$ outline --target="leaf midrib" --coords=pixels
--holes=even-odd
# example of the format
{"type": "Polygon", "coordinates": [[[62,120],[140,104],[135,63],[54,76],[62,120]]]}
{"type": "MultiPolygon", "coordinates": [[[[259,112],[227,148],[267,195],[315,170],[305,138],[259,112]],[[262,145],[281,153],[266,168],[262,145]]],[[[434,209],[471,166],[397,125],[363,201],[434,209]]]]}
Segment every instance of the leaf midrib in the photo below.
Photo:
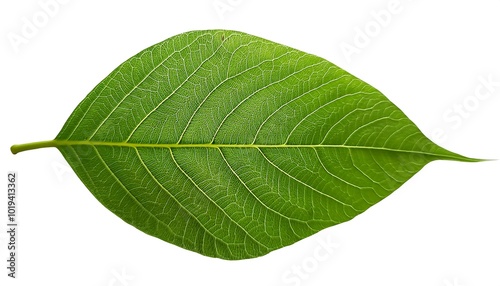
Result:
{"type": "Polygon", "coordinates": [[[383,147],[346,145],[340,144],[226,144],[204,143],[195,143],[191,144],[181,143],[167,143],[163,144],[155,143],[142,143],[120,142],[93,141],[85,140],[61,140],[56,139],[52,140],[23,144],[13,145],[10,150],[15,154],[23,151],[41,148],[52,147],[76,146],[80,145],[94,146],[124,147],[135,148],[165,148],[169,149],[176,148],[214,148],[218,149],[223,148],[254,148],[258,149],[269,148],[332,148],[355,149],[375,150],[392,152],[407,153],[431,156],[438,158],[461,161],[474,162],[483,161],[479,159],[470,158],[453,153],[447,154],[410,150],[389,148],[383,147]]]}

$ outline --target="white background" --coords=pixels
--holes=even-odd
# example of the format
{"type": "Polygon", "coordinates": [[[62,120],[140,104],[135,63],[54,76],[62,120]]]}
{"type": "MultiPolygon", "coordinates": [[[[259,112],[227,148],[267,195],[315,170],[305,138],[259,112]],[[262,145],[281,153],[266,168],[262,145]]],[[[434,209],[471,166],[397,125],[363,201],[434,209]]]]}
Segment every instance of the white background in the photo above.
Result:
{"type": "Polygon", "coordinates": [[[191,30],[219,28],[244,31],[324,57],[378,88],[416,123],[426,135],[444,147],[467,156],[500,159],[500,98],[500,1],[492,1],[369,0],[361,1],[263,1],[237,0],[175,1],[38,1],[3,1],[0,5],[0,63],[1,137],[0,198],[0,230],[0,285],[370,285],[434,285],[447,286],[500,285],[500,161],[478,163],[432,162],[393,194],[352,221],[325,230],[309,238],[260,258],[241,261],[226,261],[206,257],[187,251],[144,234],[124,222],[100,205],[74,174],[56,149],[44,149],[13,155],[8,151],[11,144],[53,139],[76,106],[92,88],[119,64],[142,49],[179,33],[191,30]],[[18,280],[10,279],[4,266],[7,257],[5,225],[6,221],[6,174],[10,169],[18,172],[19,233],[18,280]],[[489,78],[496,83],[488,91],[482,82],[489,78]],[[322,247],[330,241],[335,241],[334,247],[327,253],[322,247]],[[43,7],[47,2],[56,3],[48,9],[43,7]],[[478,99],[477,89],[485,95],[478,99]]]}

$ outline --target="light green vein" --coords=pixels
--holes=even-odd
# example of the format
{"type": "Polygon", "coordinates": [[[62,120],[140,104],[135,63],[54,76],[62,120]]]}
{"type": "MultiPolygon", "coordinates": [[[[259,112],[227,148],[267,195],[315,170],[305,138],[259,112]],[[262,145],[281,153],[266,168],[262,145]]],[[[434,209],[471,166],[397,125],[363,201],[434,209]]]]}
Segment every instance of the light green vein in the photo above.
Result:
{"type": "Polygon", "coordinates": [[[442,159],[445,159],[468,162],[477,162],[484,161],[484,159],[469,158],[455,153],[444,154],[420,151],[398,149],[394,149],[383,147],[364,146],[342,145],[330,145],[314,144],[310,145],[290,144],[215,144],[209,143],[189,144],[167,143],[162,144],[150,143],[115,142],[92,141],[81,140],[55,140],[42,141],[22,144],[13,145],[10,151],[14,154],[29,150],[51,147],[78,146],[99,146],[118,147],[141,148],[260,148],[258,149],[267,148],[333,148],[356,149],[376,150],[394,152],[426,155],[442,159]]]}

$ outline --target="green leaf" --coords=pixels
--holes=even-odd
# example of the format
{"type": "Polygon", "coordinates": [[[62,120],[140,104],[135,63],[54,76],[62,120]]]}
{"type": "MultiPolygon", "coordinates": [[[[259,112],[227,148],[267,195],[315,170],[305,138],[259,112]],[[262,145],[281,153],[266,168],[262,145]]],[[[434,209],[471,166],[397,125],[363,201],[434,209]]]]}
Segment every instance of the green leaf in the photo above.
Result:
{"type": "Polygon", "coordinates": [[[401,111],[376,89],[333,64],[319,57],[245,33],[222,30],[185,32],[148,48],[124,62],[92,90],[74,111],[54,140],[12,146],[12,153],[43,147],[57,147],[85,185],[102,204],[126,222],[146,233],[181,247],[209,256],[227,259],[242,259],[260,256],[298,241],[330,226],[350,220],[390,194],[428,163],[437,159],[477,161],[448,151],[431,142],[401,111]]]}

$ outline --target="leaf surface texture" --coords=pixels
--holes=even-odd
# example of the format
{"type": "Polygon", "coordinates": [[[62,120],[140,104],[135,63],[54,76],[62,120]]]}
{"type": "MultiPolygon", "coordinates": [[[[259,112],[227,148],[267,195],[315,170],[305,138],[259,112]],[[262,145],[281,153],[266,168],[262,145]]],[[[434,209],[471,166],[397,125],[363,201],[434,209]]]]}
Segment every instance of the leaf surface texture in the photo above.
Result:
{"type": "Polygon", "coordinates": [[[351,219],[390,194],[428,163],[435,159],[471,160],[441,148],[426,138],[404,113],[373,87],[324,59],[262,38],[235,31],[210,30],[188,32],[173,37],[146,49],[124,62],[92,90],[74,111],[54,141],[58,148],[86,186],[103,205],[125,221],[146,233],[184,248],[209,256],[227,259],[242,259],[260,256],[293,243],[328,227],[351,219]]]}

